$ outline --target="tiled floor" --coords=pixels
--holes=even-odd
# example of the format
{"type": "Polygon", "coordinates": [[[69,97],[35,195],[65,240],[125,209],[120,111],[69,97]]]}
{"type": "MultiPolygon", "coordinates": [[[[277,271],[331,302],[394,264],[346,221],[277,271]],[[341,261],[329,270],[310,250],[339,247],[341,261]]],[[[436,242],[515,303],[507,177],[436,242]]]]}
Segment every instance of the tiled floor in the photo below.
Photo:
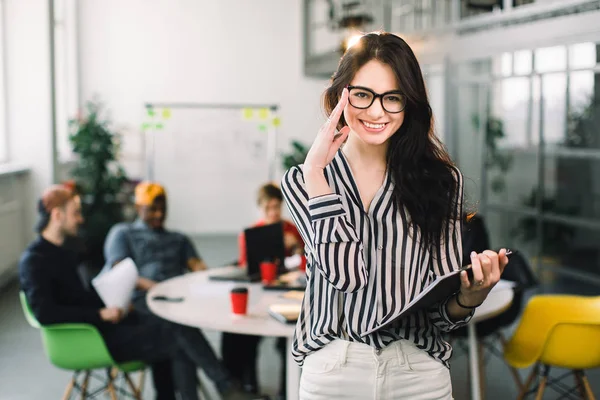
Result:
{"type": "MultiPolygon", "coordinates": [[[[43,400],[60,399],[70,374],[53,367],[47,360],[43,352],[39,332],[28,326],[22,314],[18,299],[18,284],[14,283],[0,290],[0,400],[43,400]]],[[[516,388],[507,368],[497,359],[493,357],[488,360],[486,378],[486,400],[504,400],[516,398],[516,388]]],[[[225,265],[235,257],[236,250],[236,238],[232,236],[197,238],[196,243],[201,254],[210,266],[225,265]]],[[[277,388],[279,360],[273,339],[267,339],[262,341],[259,362],[261,384],[265,393],[274,394],[277,388]]],[[[467,358],[458,348],[452,361],[452,374],[455,400],[469,399],[468,382],[467,358]]],[[[544,292],[550,292],[599,294],[600,288],[569,279],[544,285],[544,292]]],[[[600,394],[600,372],[596,370],[589,373],[590,382],[596,394],[600,394]]],[[[205,332],[212,345],[218,350],[220,336],[218,332],[205,332]]],[[[144,399],[153,399],[151,384],[146,383],[144,399]]],[[[560,397],[549,391],[544,399],[556,399],[560,397]]],[[[520,371],[523,377],[526,371],[520,371]]]]}

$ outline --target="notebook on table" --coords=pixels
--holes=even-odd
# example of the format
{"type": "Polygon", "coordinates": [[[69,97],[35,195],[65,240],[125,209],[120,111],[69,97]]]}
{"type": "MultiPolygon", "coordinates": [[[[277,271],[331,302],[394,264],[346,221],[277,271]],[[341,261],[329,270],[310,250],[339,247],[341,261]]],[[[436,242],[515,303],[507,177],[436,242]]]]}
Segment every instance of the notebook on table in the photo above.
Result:
{"type": "Polygon", "coordinates": [[[301,309],[301,303],[283,303],[279,304],[274,304],[268,307],[268,314],[277,320],[285,324],[292,324],[297,322],[301,309]]]}

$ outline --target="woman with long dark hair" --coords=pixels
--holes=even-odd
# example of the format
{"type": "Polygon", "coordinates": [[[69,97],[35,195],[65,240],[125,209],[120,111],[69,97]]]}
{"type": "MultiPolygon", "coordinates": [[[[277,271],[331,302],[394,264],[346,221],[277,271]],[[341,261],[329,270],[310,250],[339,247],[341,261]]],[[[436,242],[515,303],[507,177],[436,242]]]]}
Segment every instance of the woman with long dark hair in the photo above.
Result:
{"type": "Polygon", "coordinates": [[[426,309],[398,318],[408,303],[417,296],[437,277],[459,269],[462,262],[461,236],[463,185],[462,176],[435,135],[432,114],[419,64],[410,47],[398,36],[385,33],[371,33],[365,35],[344,54],[324,96],[324,105],[329,118],[317,135],[303,165],[291,168],[284,176],[282,186],[286,202],[305,242],[308,259],[308,283],[295,336],[293,355],[302,368],[300,399],[452,399],[452,391],[448,363],[452,348],[443,340],[442,333],[466,324],[497,282],[508,260],[505,249],[470,254],[473,280],[462,271],[460,292],[426,309]]]}

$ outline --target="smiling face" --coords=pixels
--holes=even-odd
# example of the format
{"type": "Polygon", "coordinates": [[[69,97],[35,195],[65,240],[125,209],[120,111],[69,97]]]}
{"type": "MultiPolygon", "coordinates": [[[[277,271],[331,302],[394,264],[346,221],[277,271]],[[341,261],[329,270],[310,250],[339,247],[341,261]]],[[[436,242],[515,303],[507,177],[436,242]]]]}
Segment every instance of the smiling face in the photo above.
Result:
{"type": "Polygon", "coordinates": [[[162,229],[164,226],[167,211],[166,204],[166,196],[157,196],[154,200],[151,205],[141,205],[137,206],[140,219],[144,221],[151,229],[162,229]]]}
{"type": "MultiPolygon", "coordinates": [[[[362,142],[367,145],[376,146],[384,145],[400,128],[404,120],[404,111],[397,113],[387,112],[382,106],[381,98],[376,98],[368,109],[359,109],[349,104],[345,105],[344,118],[351,131],[350,135],[354,135],[362,142]]],[[[380,94],[400,90],[394,74],[390,66],[377,60],[371,60],[361,67],[356,73],[349,86],[357,86],[369,89],[373,92],[380,94]]],[[[349,100],[357,105],[365,96],[364,91],[353,90],[349,100]]],[[[398,101],[395,97],[384,98],[384,103],[398,101]]]]}

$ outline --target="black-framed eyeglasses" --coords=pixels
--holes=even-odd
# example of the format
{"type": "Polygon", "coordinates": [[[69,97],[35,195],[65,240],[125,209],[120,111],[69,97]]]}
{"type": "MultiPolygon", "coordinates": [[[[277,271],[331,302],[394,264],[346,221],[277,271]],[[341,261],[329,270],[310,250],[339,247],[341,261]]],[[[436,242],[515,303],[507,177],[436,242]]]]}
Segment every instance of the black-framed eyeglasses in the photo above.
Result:
{"type": "Polygon", "coordinates": [[[403,111],[406,105],[405,96],[399,91],[389,91],[379,95],[369,88],[358,86],[348,86],[349,94],[349,103],[354,107],[358,109],[367,109],[372,105],[376,98],[379,98],[383,109],[389,113],[399,113],[403,111]]]}

